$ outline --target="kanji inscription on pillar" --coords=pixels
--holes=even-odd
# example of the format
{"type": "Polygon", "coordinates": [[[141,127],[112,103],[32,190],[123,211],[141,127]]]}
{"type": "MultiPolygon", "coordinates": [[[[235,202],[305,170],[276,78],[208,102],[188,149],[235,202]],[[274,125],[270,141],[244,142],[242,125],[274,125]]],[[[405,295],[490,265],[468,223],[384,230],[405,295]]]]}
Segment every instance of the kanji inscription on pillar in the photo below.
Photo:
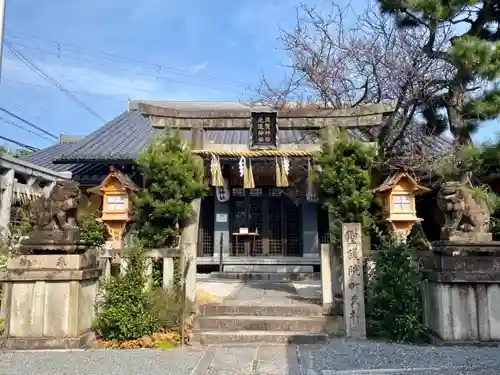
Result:
{"type": "Polygon", "coordinates": [[[342,225],[342,243],[343,265],[343,300],[345,329],[346,337],[361,339],[366,338],[366,325],[365,314],[364,291],[362,244],[362,232],[360,223],[346,223],[342,225]]]}

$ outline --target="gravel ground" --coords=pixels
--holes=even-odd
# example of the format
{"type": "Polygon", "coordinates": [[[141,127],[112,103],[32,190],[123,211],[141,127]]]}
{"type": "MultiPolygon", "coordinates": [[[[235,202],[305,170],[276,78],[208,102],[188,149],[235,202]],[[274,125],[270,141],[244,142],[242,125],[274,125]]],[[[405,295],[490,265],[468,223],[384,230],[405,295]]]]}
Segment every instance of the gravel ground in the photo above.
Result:
{"type": "Polygon", "coordinates": [[[301,346],[299,350],[301,361],[307,375],[378,374],[441,374],[445,375],[452,374],[463,374],[500,375],[500,348],[494,347],[476,347],[466,346],[444,347],[418,346],[391,344],[366,341],[354,341],[339,339],[331,341],[328,345],[306,346],[301,346]]]}
{"type": "Polygon", "coordinates": [[[377,375],[389,374],[394,375],[454,375],[458,374],[477,375],[500,375],[500,348],[490,347],[445,347],[413,346],[378,343],[367,341],[359,342],[337,339],[325,345],[281,346],[256,345],[218,346],[195,348],[176,349],[169,351],[147,350],[98,350],[63,352],[0,352],[0,375],[142,375],[325,375],[360,375],[364,374],[377,375]]]}

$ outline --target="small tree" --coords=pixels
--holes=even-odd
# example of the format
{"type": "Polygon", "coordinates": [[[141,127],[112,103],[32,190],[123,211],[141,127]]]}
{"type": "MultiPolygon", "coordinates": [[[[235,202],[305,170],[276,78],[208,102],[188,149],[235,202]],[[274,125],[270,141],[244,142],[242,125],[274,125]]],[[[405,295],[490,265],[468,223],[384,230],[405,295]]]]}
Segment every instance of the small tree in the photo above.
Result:
{"type": "Polygon", "coordinates": [[[333,244],[339,244],[340,238],[341,222],[360,222],[365,230],[369,229],[373,221],[371,210],[373,206],[372,179],[372,170],[375,165],[375,149],[358,141],[349,141],[345,134],[339,133],[337,138],[325,141],[322,146],[322,150],[314,162],[321,171],[318,177],[318,191],[320,200],[327,209],[332,220],[331,240],[333,244]]]}
{"type": "Polygon", "coordinates": [[[368,332],[371,336],[401,342],[414,342],[419,340],[423,329],[421,294],[422,283],[419,264],[416,260],[416,250],[409,244],[405,243],[394,237],[386,237],[375,252],[375,267],[369,271],[368,283],[366,291],[368,332]]]}
{"type": "Polygon", "coordinates": [[[152,334],[161,328],[158,312],[155,310],[150,298],[150,292],[146,290],[145,263],[141,249],[127,249],[124,257],[127,265],[127,271],[124,276],[120,275],[106,280],[102,288],[102,298],[98,299],[95,326],[98,335],[107,340],[132,340],[152,334]]]}
{"type": "Polygon", "coordinates": [[[206,189],[203,165],[191,151],[187,144],[180,136],[178,132],[171,131],[167,133],[152,144],[147,149],[140,157],[138,161],[144,180],[144,188],[138,192],[135,203],[137,228],[139,238],[144,246],[150,248],[176,245],[177,240],[182,222],[191,216],[191,202],[195,199],[202,197],[206,189]]]}

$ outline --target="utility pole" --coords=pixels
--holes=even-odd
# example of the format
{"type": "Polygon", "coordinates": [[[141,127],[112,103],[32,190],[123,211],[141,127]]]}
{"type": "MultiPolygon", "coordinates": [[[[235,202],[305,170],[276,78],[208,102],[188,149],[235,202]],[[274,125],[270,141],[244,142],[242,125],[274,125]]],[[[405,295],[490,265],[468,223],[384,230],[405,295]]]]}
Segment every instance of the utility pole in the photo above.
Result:
{"type": "Polygon", "coordinates": [[[0,0],[0,83],[1,81],[2,64],[3,60],[3,50],[4,34],[5,22],[5,18],[6,0],[0,0]]]}

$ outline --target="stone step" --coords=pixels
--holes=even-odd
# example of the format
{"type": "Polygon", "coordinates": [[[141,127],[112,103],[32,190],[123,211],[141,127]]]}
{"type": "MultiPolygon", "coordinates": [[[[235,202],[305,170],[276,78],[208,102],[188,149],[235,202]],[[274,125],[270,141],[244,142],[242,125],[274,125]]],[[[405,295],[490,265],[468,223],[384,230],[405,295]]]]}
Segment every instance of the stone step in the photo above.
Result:
{"type": "Polygon", "coordinates": [[[225,279],[247,281],[296,281],[317,280],[321,280],[321,274],[316,272],[305,272],[289,273],[281,272],[283,273],[273,272],[211,272],[210,275],[210,279],[225,279]]]}
{"type": "Polygon", "coordinates": [[[203,345],[237,343],[265,343],[288,344],[312,344],[323,343],[327,341],[328,337],[327,333],[311,333],[287,331],[243,331],[202,331],[193,333],[191,342],[203,345]]]}
{"type": "Polygon", "coordinates": [[[199,315],[202,316],[277,316],[294,317],[323,316],[323,309],[320,305],[306,304],[293,304],[283,305],[261,304],[257,305],[247,304],[246,305],[225,303],[226,304],[206,304],[199,306],[199,315]]]}
{"type": "Polygon", "coordinates": [[[331,334],[338,334],[342,328],[342,318],[331,316],[236,316],[207,316],[203,317],[197,317],[196,322],[197,330],[203,331],[212,330],[235,331],[245,330],[246,331],[284,331],[318,333],[327,332],[331,334]]]}

